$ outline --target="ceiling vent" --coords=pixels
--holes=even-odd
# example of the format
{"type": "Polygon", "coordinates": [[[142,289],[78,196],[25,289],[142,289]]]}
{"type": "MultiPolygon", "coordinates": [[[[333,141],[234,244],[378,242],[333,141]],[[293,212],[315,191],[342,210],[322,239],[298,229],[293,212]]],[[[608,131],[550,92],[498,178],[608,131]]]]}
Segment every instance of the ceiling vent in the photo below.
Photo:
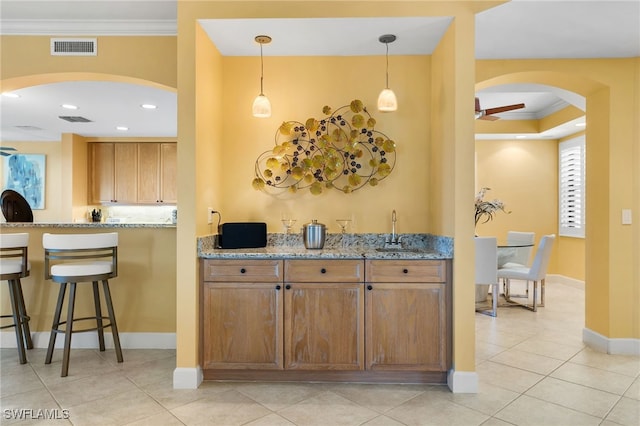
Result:
{"type": "Polygon", "coordinates": [[[73,123],[81,123],[92,122],[92,120],[79,116],[59,116],[60,119],[73,123]]]}
{"type": "Polygon", "coordinates": [[[51,38],[50,43],[52,56],[97,56],[97,39],[93,38],[51,38]]]}

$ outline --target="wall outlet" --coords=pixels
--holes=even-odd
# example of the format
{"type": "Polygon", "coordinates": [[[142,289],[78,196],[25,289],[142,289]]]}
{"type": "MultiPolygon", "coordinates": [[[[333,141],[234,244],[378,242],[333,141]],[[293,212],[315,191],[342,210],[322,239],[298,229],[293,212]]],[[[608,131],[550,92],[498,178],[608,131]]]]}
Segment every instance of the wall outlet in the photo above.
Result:
{"type": "Polygon", "coordinates": [[[211,207],[207,207],[207,222],[208,224],[212,224],[213,220],[213,215],[214,209],[211,207]]]}
{"type": "Polygon", "coordinates": [[[630,209],[622,209],[622,216],[621,220],[623,225],[631,225],[632,223],[632,210],[630,209]]]}

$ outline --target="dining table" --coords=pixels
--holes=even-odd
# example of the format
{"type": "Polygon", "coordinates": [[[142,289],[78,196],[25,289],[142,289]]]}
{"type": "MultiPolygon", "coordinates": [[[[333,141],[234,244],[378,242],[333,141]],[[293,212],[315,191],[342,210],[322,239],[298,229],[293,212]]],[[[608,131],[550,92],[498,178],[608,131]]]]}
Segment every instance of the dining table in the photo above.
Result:
{"type": "Polygon", "coordinates": [[[533,247],[534,243],[510,242],[499,242],[497,246],[497,267],[498,269],[502,268],[505,264],[511,261],[517,254],[519,250],[526,249],[533,247]]]}

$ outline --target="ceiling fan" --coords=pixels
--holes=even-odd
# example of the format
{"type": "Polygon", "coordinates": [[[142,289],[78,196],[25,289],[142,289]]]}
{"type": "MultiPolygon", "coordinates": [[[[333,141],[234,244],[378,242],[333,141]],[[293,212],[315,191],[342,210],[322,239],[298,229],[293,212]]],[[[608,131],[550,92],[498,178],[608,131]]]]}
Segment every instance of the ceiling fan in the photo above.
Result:
{"type": "Polygon", "coordinates": [[[12,154],[5,151],[17,151],[16,149],[12,147],[8,147],[0,146],[0,155],[3,156],[11,156],[12,154]]]}
{"type": "Polygon", "coordinates": [[[499,119],[499,117],[495,117],[492,115],[508,111],[526,108],[524,103],[515,104],[492,108],[485,109],[481,109],[480,104],[479,98],[475,97],[475,118],[481,120],[494,121],[499,119]]]}

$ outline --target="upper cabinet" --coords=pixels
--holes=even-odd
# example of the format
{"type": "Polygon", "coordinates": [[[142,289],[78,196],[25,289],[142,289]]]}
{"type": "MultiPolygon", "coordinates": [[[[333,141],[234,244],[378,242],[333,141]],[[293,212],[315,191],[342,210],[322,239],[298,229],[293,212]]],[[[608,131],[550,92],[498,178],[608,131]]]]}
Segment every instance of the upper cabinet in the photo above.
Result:
{"type": "Polygon", "coordinates": [[[90,201],[95,204],[107,204],[111,203],[126,204],[175,204],[177,200],[177,186],[176,182],[177,166],[177,148],[175,143],[101,143],[90,143],[89,175],[91,180],[89,187],[91,191],[89,195],[90,201]]]}

